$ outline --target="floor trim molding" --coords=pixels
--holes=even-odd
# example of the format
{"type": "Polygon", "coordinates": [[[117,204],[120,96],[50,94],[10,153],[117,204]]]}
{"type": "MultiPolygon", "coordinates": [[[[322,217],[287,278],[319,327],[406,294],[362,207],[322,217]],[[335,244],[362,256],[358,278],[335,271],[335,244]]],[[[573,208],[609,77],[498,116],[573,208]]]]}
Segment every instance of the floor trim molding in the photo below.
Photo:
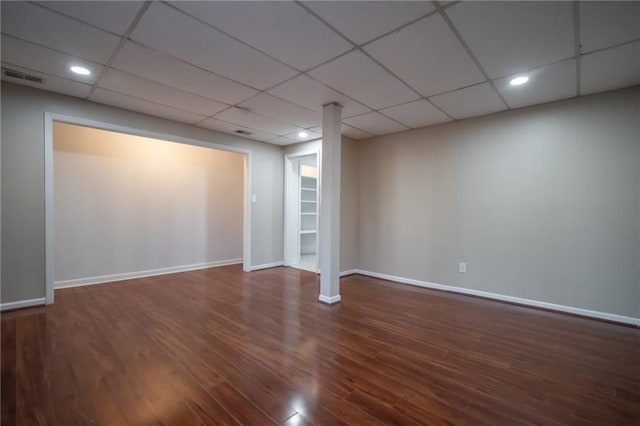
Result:
{"type": "Polygon", "coordinates": [[[351,275],[357,274],[358,272],[358,270],[356,269],[349,269],[351,270],[347,270],[340,272],[339,276],[341,277],[345,277],[351,275]]]}
{"type": "Polygon", "coordinates": [[[283,266],[283,262],[279,260],[279,262],[268,263],[259,265],[254,265],[250,267],[250,271],[254,271],[271,268],[282,266],[283,266]]]}
{"type": "Polygon", "coordinates": [[[29,307],[45,305],[46,302],[44,297],[40,298],[30,299],[12,302],[8,302],[0,304],[0,311],[4,311],[17,309],[29,307]]]}
{"type": "Polygon", "coordinates": [[[74,279],[70,280],[56,281],[53,288],[58,289],[90,285],[127,280],[131,279],[155,276],[180,272],[184,272],[215,267],[233,265],[242,263],[242,259],[230,259],[228,260],[216,261],[203,263],[180,266],[148,270],[136,272],[123,273],[74,279]]]}
{"type": "Polygon", "coordinates": [[[332,296],[331,297],[320,294],[318,300],[321,302],[328,304],[333,304],[337,303],[341,301],[341,297],[340,295],[332,296]]]}
{"type": "Polygon", "coordinates": [[[499,294],[483,291],[454,286],[440,284],[384,274],[356,269],[357,273],[363,275],[426,288],[446,291],[456,293],[475,296],[527,306],[535,307],[587,317],[600,319],[613,322],[627,324],[640,327],[640,318],[637,318],[591,310],[569,306],[499,294]]]}

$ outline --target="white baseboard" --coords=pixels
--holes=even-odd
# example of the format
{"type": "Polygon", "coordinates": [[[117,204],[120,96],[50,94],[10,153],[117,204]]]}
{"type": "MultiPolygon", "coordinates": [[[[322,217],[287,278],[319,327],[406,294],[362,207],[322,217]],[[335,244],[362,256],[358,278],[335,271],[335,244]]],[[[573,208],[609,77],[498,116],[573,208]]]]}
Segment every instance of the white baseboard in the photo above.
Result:
{"type": "Polygon", "coordinates": [[[347,270],[340,272],[339,276],[342,277],[348,276],[351,275],[359,273],[357,269],[350,269],[352,270],[347,270]]]}
{"type": "Polygon", "coordinates": [[[500,301],[505,301],[522,305],[537,307],[556,311],[569,313],[587,317],[602,319],[615,322],[633,325],[640,327],[640,318],[631,317],[563,305],[516,297],[466,288],[440,284],[383,274],[369,271],[360,270],[356,270],[356,273],[363,275],[416,286],[440,290],[462,294],[477,296],[500,301]]]}
{"type": "Polygon", "coordinates": [[[340,295],[334,296],[331,297],[320,294],[318,300],[324,303],[329,304],[333,304],[337,303],[341,301],[341,297],[340,295]]]}
{"type": "Polygon", "coordinates": [[[136,272],[114,274],[59,281],[54,282],[54,288],[58,289],[112,282],[147,277],[169,274],[173,273],[190,271],[215,267],[231,265],[242,263],[242,259],[230,259],[228,260],[216,261],[196,264],[156,269],[136,272]]]}
{"type": "Polygon", "coordinates": [[[276,267],[283,266],[283,263],[284,262],[281,261],[277,262],[269,263],[265,264],[257,265],[250,266],[250,271],[254,271],[271,268],[276,267]]]}
{"type": "Polygon", "coordinates": [[[38,298],[4,303],[0,304],[0,310],[3,311],[16,309],[36,306],[45,305],[46,302],[44,297],[42,298],[38,298]]]}

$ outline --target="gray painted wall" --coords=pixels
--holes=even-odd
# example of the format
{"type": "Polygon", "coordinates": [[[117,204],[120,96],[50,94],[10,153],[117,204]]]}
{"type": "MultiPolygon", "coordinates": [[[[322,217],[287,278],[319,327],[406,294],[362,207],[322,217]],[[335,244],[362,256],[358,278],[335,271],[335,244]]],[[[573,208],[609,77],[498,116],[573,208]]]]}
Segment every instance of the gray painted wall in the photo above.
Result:
{"type": "Polygon", "coordinates": [[[25,87],[2,82],[2,153],[1,157],[2,197],[2,303],[44,297],[44,112],[52,112],[161,133],[252,150],[252,168],[253,192],[258,200],[252,204],[252,265],[258,265],[281,261],[283,250],[283,163],[282,148],[163,119],[25,87]]]}
{"type": "Polygon", "coordinates": [[[359,268],[363,270],[633,317],[640,317],[640,87],[622,90],[365,140],[357,142],[357,165],[359,172],[359,268]],[[467,262],[468,273],[458,273],[458,262],[467,262]]]}

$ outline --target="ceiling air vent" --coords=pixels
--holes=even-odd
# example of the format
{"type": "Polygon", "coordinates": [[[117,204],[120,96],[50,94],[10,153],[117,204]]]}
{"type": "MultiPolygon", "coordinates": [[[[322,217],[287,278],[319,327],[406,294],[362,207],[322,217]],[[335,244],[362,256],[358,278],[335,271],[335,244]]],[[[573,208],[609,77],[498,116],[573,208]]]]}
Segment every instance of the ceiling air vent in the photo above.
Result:
{"type": "Polygon", "coordinates": [[[43,78],[27,74],[17,71],[6,68],[2,68],[2,75],[6,77],[16,79],[23,80],[35,83],[41,84],[45,81],[43,78]]]}
{"type": "Polygon", "coordinates": [[[243,135],[247,135],[247,136],[252,134],[251,132],[244,130],[236,130],[235,133],[243,135]]]}

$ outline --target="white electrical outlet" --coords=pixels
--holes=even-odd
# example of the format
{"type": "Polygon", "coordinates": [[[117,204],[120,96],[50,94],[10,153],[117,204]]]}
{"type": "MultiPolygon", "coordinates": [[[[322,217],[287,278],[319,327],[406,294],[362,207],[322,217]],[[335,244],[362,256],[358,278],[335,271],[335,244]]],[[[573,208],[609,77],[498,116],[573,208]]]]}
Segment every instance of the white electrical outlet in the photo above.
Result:
{"type": "Polygon", "coordinates": [[[461,262],[460,264],[459,262],[459,272],[462,273],[466,273],[467,269],[467,264],[465,262],[461,262]]]}

